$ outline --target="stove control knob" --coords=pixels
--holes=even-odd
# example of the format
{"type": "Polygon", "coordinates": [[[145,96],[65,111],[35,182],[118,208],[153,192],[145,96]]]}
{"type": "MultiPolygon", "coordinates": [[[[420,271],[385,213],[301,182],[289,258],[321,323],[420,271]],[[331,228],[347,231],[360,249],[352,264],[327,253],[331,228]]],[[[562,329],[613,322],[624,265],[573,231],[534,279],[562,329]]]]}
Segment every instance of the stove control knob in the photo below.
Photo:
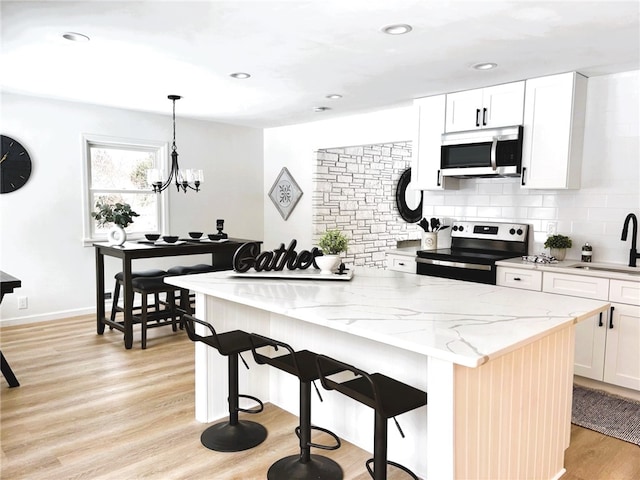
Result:
{"type": "Polygon", "coordinates": [[[523,234],[523,230],[522,229],[518,229],[517,232],[518,235],[522,235],[523,234]]]}
{"type": "Polygon", "coordinates": [[[513,228],[512,227],[509,231],[510,234],[513,235],[516,233],[515,229],[513,228]]]}
{"type": "Polygon", "coordinates": [[[462,231],[460,232],[464,231],[464,226],[460,226],[459,229],[459,231],[462,231]]]}
{"type": "Polygon", "coordinates": [[[458,231],[458,226],[456,225],[455,224],[452,228],[453,231],[458,231]]]}

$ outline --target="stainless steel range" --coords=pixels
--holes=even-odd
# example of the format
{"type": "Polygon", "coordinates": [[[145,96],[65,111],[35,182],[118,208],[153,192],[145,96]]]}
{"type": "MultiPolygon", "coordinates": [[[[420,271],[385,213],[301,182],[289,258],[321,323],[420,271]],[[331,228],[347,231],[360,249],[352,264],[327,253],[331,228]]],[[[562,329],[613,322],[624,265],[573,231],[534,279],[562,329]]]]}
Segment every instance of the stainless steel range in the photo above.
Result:
{"type": "Polygon", "coordinates": [[[525,224],[489,222],[461,222],[453,222],[451,236],[451,248],[432,250],[418,250],[417,255],[417,273],[420,274],[490,284],[496,284],[496,261],[528,254],[529,230],[529,225],[525,224]]]}

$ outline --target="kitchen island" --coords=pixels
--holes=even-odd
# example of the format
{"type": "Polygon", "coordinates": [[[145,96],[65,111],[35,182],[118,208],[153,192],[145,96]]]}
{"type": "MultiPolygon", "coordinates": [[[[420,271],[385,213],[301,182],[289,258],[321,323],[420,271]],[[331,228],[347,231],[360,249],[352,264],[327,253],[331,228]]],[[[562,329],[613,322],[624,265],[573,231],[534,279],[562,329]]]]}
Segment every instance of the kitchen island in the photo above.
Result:
{"type": "MultiPolygon", "coordinates": [[[[407,437],[403,441],[391,426],[389,433],[389,458],[407,465],[420,475],[429,479],[516,478],[552,479],[562,476],[564,452],[569,444],[575,323],[608,309],[609,303],[376,269],[358,268],[350,282],[307,280],[239,278],[225,272],[166,278],[167,283],[196,291],[196,315],[212,323],[220,332],[236,328],[266,335],[291,344],[294,349],[307,349],[334,357],[368,371],[378,371],[427,391],[429,405],[398,418],[407,437]]],[[[373,443],[371,411],[330,392],[323,393],[324,403],[314,402],[312,423],[329,429],[371,452],[373,443]]],[[[226,416],[226,359],[204,345],[196,344],[196,419],[205,423],[226,416]]],[[[297,385],[292,377],[253,363],[250,370],[240,372],[240,390],[297,414],[297,385]]]]}

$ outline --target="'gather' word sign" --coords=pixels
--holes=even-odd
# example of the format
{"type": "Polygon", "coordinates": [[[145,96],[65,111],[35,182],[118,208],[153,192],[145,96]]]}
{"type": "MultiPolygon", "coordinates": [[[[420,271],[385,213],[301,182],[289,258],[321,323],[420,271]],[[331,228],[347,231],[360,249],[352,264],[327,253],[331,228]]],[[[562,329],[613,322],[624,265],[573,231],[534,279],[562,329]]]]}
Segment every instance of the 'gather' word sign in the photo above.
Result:
{"type": "Polygon", "coordinates": [[[265,251],[260,253],[260,246],[256,243],[244,243],[236,252],[233,259],[233,267],[236,272],[243,273],[253,268],[257,271],[282,271],[286,266],[288,270],[302,269],[306,269],[313,265],[315,268],[319,268],[315,264],[315,257],[322,256],[322,251],[315,246],[311,251],[303,250],[298,253],[295,249],[298,240],[293,239],[286,249],[283,242],[280,247],[272,251],[265,251]]]}

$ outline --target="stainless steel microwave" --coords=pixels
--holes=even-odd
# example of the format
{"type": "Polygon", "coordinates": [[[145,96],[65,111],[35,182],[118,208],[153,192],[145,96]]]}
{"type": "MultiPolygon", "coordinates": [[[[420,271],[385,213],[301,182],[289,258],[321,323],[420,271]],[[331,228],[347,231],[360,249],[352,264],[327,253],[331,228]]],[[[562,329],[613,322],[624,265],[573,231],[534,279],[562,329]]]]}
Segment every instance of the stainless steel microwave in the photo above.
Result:
{"type": "Polygon", "coordinates": [[[469,131],[448,133],[442,134],[441,159],[441,172],[443,176],[463,178],[478,177],[503,177],[520,176],[521,172],[523,126],[511,126],[492,129],[484,129],[469,131]]]}

